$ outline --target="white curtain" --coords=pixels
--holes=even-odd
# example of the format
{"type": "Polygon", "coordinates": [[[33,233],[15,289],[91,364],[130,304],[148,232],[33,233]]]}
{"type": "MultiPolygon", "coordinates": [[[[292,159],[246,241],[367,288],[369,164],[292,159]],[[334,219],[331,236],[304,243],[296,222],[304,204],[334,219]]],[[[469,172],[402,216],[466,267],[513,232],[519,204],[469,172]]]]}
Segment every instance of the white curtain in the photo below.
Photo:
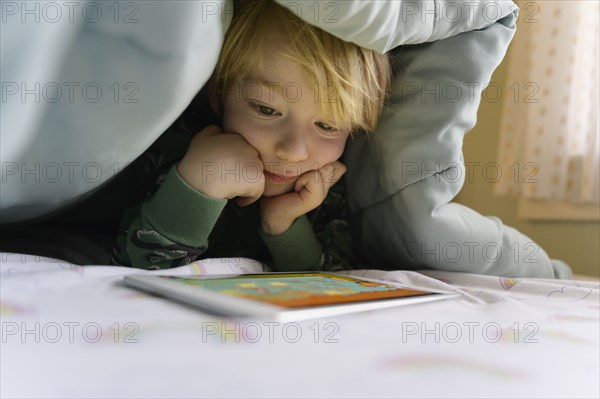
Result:
{"type": "Polygon", "coordinates": [[[503,89],[504,97],[498,157],[503,176],[495,185],[495,194],[514,194],[526,199],[565,202],[576,204],[600,204],[599,171],[599,84],[598,53],[600,8],[597,0],[547,1],[521,1],[517,32],[509,50],[507,83],[503,89]]]}

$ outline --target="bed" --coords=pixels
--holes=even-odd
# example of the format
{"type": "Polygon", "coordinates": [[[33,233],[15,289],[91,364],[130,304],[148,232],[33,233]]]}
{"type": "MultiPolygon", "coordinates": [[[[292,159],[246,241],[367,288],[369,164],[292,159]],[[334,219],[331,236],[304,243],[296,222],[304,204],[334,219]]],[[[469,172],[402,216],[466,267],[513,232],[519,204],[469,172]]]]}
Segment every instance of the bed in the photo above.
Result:
{"type": "Polygon", "coordinates": [[[5,253],[0,255],[2,340],[0,382],[2,397],[457,397],[599,397],[600,306],[599,281],[509,278],[430,270],[402,271],[355,270],[349,274],[404,283],[417,287],[460,294],[456,299],[294,323],[272,323],[248,319],[224,319],[122,286],[119,282],[128,273],[155,273],[185,275],[262,272],[266,268],[256,261],[240,258],[208,259],[167,271],[145,271],[109,266],[78,266],[52,259],[5,253]]]}

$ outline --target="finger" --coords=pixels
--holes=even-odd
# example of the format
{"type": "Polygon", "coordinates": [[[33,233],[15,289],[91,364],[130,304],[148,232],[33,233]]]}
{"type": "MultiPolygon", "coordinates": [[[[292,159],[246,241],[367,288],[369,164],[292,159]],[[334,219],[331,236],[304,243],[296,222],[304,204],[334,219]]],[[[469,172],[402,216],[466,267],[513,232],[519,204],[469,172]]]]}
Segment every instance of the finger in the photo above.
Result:
{"type": "Polygon", "coordinates": [[[238,206],[243,207],[247,206],[255,202],[262,197],[264,190],[264,186],[263,184],[262,188],[255,193],[251,195],[242,197],[242,196],[236,198],[236,202],[238,206]]]}
{"type": "Polygon", "coordinates": [[[199,132],[198,134],[204,136],[210,136],[220,134],[222,133],[222,131],[218,126],[214,125],[209,125],[199,132]]]}
{"type": "Polygon", "coordinates": [[[236,197],[235,201],[238,206],[243,207],[247,206],[257,201],[260,197],[236,197]]]}
{"type": "Polygon", "coordinates": [[[346,171],[346,167],[342,162],[336,161],[331,163],[324,166],[323,168],[319,169],[319,173],[321,174],[326,190],[332,187],[343,175],[346,171]]]}
{"type": "Polygon", "coordinates": [[[320,203],[326,194],[326,188],[321,175],[318,170],[305,173],[299,177],[295,184],[294,190],[304,202],[311,204],[314,202],[320,203]]]}
{"type": "Polygon", "coordinates": [[[203,129],[199,132],[194,135],[191,145],[200,145],[199,143],[205,138],[217,135],[222,133],[221,129],[218,127],[214,125],[210,125],[203,129]]]}
{"type": "Polygon", "coordinates": [[[240,207],[244,207],[249,205],[256,201],[256,199],[254,199],[251,197],[236,197],[235,202],[236,200],[236,204],[240,207]]]}

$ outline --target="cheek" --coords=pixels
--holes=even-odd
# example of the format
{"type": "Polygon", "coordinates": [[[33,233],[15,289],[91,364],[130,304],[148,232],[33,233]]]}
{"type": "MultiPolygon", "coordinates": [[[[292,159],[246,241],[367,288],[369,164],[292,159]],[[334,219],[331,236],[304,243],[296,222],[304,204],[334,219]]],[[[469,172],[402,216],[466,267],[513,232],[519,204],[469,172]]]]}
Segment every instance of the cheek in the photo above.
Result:
{"type": "Polygon", "coordinates": [[[225,108],[223,119],[223,131],[227,133],[236,133],[242,136],[249,144],[258,149],[261,147],[265,146],[265,142],[269,132],[253,118],[249,115],[247,111],[243,109],[241,105],[228,103],[225,108]]]}
{"type": "Polygon", "coordinates": [[[240,124],[235,126],[231,131],[239,134],[253,147],[258,150],[261,155],[267,155],[274,151],[273,146],[273,140],[274,132],[269,128],[250,120],[244,120],[240,124]]]}
{"type": "Polygon", "coordinates": [[[321,167],[327,164],[338,160],[341,156],[344,150],[345,146],[346,138],[342,138],[334,140],[327,140],[325,139],[319,142],[314,152],[313,161],[321,167]]]}
{"type": "Polygon", "coordinates": [[[226,132],[236,132],[240,127],[244,126],[244,115],[241,111],[241,105],[234,101],[228,99],[224,107],[223,118],[223,130],[226,132]]]}

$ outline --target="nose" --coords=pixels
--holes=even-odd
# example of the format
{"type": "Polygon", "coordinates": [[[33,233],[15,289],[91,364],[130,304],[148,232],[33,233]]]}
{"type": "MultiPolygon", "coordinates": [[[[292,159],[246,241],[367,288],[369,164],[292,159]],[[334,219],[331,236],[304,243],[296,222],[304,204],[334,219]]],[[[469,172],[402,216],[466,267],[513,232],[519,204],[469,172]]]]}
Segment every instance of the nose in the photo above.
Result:
{"type": "Polygon", "coordinates": [[[308,145],[306,139],[300,130],[295,130],[282,135],[276,144],[275,155],[280,159],[290,162],[298,162],[307,160],[309,153],[308,150],[308,145]]]}

